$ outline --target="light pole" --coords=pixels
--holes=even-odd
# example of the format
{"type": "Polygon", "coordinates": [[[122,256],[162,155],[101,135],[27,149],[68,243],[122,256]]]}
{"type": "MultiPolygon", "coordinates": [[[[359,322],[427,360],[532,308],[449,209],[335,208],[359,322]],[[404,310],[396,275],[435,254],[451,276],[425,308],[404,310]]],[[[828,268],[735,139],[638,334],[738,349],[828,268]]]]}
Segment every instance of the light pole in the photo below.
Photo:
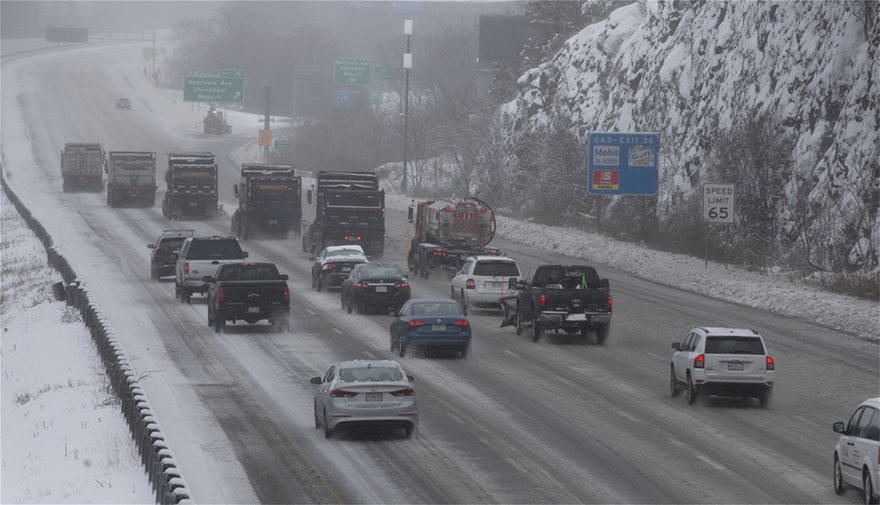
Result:
{"type": "Polygon", "coordinates": [[[404,53],[403,66],[405,70],[405,92],[404,115],[404,143],[402,193],[405,195],[407,191],[408,155],[407,149],[408,145],[408,102],[409,80],[409,71],[412,67],[412,55],[410,51],[410,41],[412,33],[412,19],[404,19],[404,33],[407,37],[406,53],[404,53]]]}

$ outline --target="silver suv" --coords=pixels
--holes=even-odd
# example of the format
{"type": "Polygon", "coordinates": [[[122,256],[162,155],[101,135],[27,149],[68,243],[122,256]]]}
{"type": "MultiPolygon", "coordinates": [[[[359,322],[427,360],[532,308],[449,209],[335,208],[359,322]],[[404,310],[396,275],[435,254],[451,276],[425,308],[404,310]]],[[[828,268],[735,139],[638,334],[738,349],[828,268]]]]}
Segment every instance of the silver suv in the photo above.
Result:
{"type": "Polygon", "coordinates": [[[682,387],[685,391],[688,403],[692,404],[699,395],[714,396],[756,397],[761,407],[767,406],[775,380],[775,361],[767,352],[763,337],[752,329],[705,327],[691,329],[685,340],[671,344],[675,350],[670,365],[670,388],[672,397],[676,397],[682,387]]]}
{"type": "Polygon", "coordinates": [[[834,492],[839,495],[844,493],[847,484],[861,489],[864,504],[877,504],[880,499],[880,488],[877,487],[880,482],[880,398],[872,398],[864,401],[855,409],[848,422],[835,422],[833,428],[840,436],[834,452],[834,492]]]}
{"type": "Polygon", "coordinates": [[[191,237],[186,239],[181,247],[175,268],[175,295],[181,302],[190,303],[192,293],[207,293],[209,285],[204,282],[204,277],[213,277],[221,264],[241,262],[248,257],[248,253],[242,250],[237,237],[214,237],[191,237]]]}

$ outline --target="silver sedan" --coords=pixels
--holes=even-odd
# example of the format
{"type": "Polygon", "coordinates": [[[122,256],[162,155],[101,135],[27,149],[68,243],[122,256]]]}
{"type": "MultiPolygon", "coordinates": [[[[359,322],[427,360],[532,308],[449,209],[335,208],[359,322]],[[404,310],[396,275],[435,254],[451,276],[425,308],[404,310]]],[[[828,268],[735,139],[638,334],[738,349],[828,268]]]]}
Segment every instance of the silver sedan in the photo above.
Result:
{"type": "Polygon", "coordinates": [[[315,429],[323,427],[327,439],[337,427],[356,425],[400,427],[408,439],[417,428],[419,420],[416,393],[411,383],[413,378],[407,375],[398,362],[391,360],[354,360],[335,363],[331,365],[323,377],[313,377],[310,382],[319,386],[315,394],[314,405],[315,429]]]}

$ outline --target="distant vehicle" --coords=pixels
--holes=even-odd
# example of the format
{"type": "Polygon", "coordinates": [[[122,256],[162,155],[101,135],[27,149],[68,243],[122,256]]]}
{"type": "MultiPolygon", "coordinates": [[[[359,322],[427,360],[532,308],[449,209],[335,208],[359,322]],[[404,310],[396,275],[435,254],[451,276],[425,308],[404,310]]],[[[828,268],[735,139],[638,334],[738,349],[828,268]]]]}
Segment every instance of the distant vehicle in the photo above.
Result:
{"type": "Polygon", "coordinates": [[[835,447],[833,476],[834,490],[839,496],[844,493],[847,484],[862,490],[864,504],[877,504],[880,500],[880,450],[880,398],[873,398],[864,401],[855,409],[848,422],[834,422],[833,430],[841,435],[835,447]]]}
{"type": "Polygon", "coordinates": [[[610,332],[613,302],[608,279],[602,279],[594,267],[583,265],[542,265],[537,267],[522,281],[508,280],[508,289],[517,294],[502,297],[502,307],[504,311],[502,326],[514,325],[518,335],[530,326],[532,340],[536,342],[549,330],[580,334],[586,338],[590,331],[595,331],[597,344],[605,344],[610,332]]]}
{"type": "Polygon", "coordinates": [[[430,271],[444,270],[452,276],[461,269],[464,260],[472,256],[499,255],[498,249],[488,247],[495,234],[496,224],[494,211],[483,201],[475,197],[421,202],[415,207],[409,207],[408,219],[414,226],[414,237],[411,242],[408,258],[409,271],[428,279],[430,271]]]}
{"type": "Polygon", "coordinates": [[[103,188],[103,173],[106,161],[104,149],[100,143],[66,143],[60,155],[60,162],[63,181],[63,191],[67,192],[76,189],[86,189],[91,191],[100,192],[103,188]]]}
{"type": "Polygon", "coordinates": [[[360,245],[326,246],[317,256],[310,258],[313,263],[311,271],[312,287],[321,292],[324,288],[340,287],[344,279],[348,277],[354,267],[358,264],[367,263],[368,259],[360,245]]]}
{"type": "Polygon", "coordinates": [[[354,310],[361,312],[371,309],[390,309],[399,310],[411,295],[411,289],[406,277],[397,265],[382,263],[363,263],[355,266],[351,273],[343,282],[340,289],[341,304],[343,309],[350,313],[354,310]]]}
{"type": "Polygon", "coordinates": [[[274,331],[280,332],[289,330],[289,316],[290,292],[287,283],[288,275],[279,273],[275,263],[227,263],[221,265],[214,276],[204,276],[203,281],[209,285],[207,296],[208,324],[218,333],[223,332],[227,321],[244,321],[253,325],[261,320],[268,320],[274,331]]]}
{"type": "Polygon", "coordinates": [[[175,275],[175,265],[182,245],[186,238],[194,236],[195,230],[189,229],[164,229],[154,243],[147,244],[148,248],[152,249],[150,264],[150,279],[156,281],[161,278],[175,275]]]}
{"type": "Polygon", "coordinates": [[[249,254],[242,250],[236,237],[212,237],[195,237],[187,238],[182,245],[178,259],[175,266],[175,295],[182,303],[190,303],[192,293],[207,293],[209,285],[204,282],[204,278],[208,276],[213,277],[221,265],[227,263],[241,263],[249,254]]]}
{"type": "Polygon", "coordinates": [[[451,297],[460,303],[466,315],[472,307],[480,307],[501,308],[500,297],[516,295],[517,291],[509,289],[509,280],[519,281],[523,279],[515,259],[501,256],[475,256],[467,259],[451,282],[451,297]]]}
{"type": "Polygon", "coordinates": [[[761,407],[767,406],[775,380],[775,361],[767,352],[763,337],[752,329],[707,327],[699,327],[691,330],[683,341],[671,344],[674,351],[670,365],[670,393],[674,398],[683,386],[689,405],[700,395],[756,397],[761,407]]]}
{"type": "Polygon", "coordinates": [[[116,108],[122,110],[130,110],[131,108],[131,103],[130,99],[126,98],[122,97],[124,98],[118,98],[116,102],[116,108]]]}
{"type": "Polygon", "coordinates": [[[227,134],[231,133],[231,125],[228,124],[222,112],[216,109],[215,105],[211,105],[203,121],[203,131],[207,134],[227,134]]]}
{"type": "Polygon", "coordinates": [[[257,230],[286,238],[291,231],[299,234],[302,214],[301,189],[301,177],[295,174],[294,166],[287,165],[256,164],[242,164],[240,183],[233,185],[233,191],[239,202],[238,207],[231,219],[232,233],[245,241],[257,230]]]}
{"type": "Polygon", "coordinates": [[[167,153],[167,170],[164,175],[167,188],[162,204],[162,214],[168,219],[179,219],[185,216],[215,216],[218,212],[218,168],[213,154],[209,152],[199,152],[195,153],[167,153]]]}
{"type": "Polygon", "coordinates": [[[310,382],[319,386],[314,397],[314,420],[316,429],[324,428],[325,437],[329,438],[337,428],[347,426],[382,426],[402,428],[407,439],[418,428],[419,414],[416,392],[412,385],[413,377],[407,375],[398,362],[391,360],[357,360],[333,363],[322,377],[312,377],[310,382]]]}
{"type": "Polygon", "coordinates": [[[156,153],[139,151],[110,151],[106,169],[108,173],[107,192],[107,202],[109,207],[115,207],[124,201],[131,202],[136,202],[148,207],[155,205],[155,196],[157,188],[156,179],[156,153]]]}
{"type": "Polygon", "coordinates": [[[404,357],[407,349],[411,345],[415,345],[458,352],[462,358],[466,358],[469,352],[472,334],[470,324],[457,302],[447,299],[410,299],[400,310],[390,328],[390,343],[391,351],[398,351],[400,357],[404,357]]]}

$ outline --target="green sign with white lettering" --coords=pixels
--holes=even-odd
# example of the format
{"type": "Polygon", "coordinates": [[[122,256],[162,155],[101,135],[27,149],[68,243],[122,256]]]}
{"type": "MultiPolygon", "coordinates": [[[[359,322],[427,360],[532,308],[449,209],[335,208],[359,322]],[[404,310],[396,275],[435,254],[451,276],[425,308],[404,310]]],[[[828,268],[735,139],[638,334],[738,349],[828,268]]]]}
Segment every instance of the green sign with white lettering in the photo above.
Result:
{"type": "Polygon", "coordinates": [[[365,86],[370,84],[371,77],[370,66],[370,60],[335,59],[334,62],[334,83],[337,85],[361,85],[365,86]]]}
{"type": "Polygon", "coordinates": [[[291,144],[290,140],[284,139],[277,139],[279,140],[274,140],[274,145],[275,149],[290,149],[291,145],[291,144]]]}
{"type": "Polygon", "coordinates": [[[244,79],[245,75],[244,70],[221,70],[217,73],[219,77],[233,77],[240,78],[244,79]]]}
{"type": "Polygon", "coordinates": [[[184,101],[195,102],[228,103],[239,103],[243,102],[244,79],[232,77],[186,77],[184,87],[184,101]]]}

